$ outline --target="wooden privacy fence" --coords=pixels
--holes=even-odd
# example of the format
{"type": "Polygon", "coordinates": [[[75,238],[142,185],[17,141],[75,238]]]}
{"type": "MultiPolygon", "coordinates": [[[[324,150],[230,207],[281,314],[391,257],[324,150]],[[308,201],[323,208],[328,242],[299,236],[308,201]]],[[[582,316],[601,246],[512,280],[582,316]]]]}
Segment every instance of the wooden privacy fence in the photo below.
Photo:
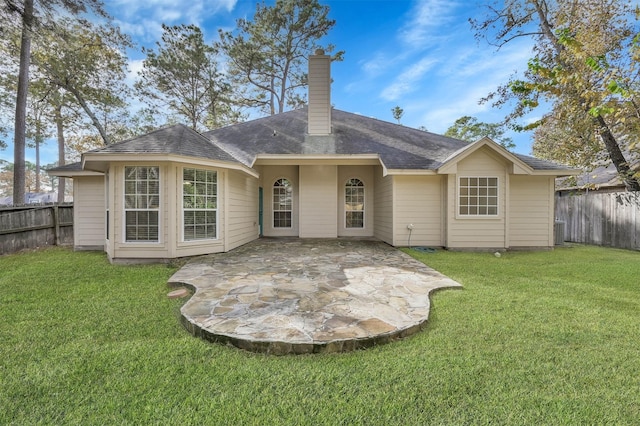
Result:
{"type": "Polygon", "coordinates": [[[46,206],[13,207],[0,209],[0,255],[12,253],[25,249],[30,249],[50,245],[73,245],[73,205],[50,205],[46,206]]]}
{"type": "Polygon", "coordinates": [[[613,192],[609,193],[587,192],[588,193],[556,195],[556,205],[555,209],[557,221],[564,222],[566,241],[630,249],[640,250],[640,193],[634,192],[613,192]]]}

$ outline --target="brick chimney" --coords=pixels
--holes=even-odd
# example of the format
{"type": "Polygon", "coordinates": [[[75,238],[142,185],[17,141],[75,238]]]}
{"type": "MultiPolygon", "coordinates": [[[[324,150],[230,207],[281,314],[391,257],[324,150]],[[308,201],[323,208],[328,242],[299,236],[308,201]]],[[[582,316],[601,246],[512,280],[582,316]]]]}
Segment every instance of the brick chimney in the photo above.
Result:
{"type": "Polygon", "coordinates": [[[331,108],[330,93],[331,77],[330,73],[331,57],[325,53],[322,49],[318,49],[309,58],[308,85],[308,135],[327,135],[331,134],[331,108]]]}

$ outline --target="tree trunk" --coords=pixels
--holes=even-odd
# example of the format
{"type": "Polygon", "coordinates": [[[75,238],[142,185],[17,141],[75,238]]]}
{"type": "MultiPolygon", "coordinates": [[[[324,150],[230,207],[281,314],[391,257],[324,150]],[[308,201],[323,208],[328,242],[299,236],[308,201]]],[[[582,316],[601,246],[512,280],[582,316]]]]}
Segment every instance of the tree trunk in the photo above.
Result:
{"type": "Polygon", "coordinates": [[[274,95],[275,87],[275,78],[272,74],[270,84],[270,103],[269,101],[270,109],[270,115],[274,115],[276,113],[275,110],[275,93],[274,95]]]}
{"type": "MultiPolygon", "coordinates": [[[[595,119],[595,125],[598,130],[611,160],[615,167],[621,180],[628,191],[640,191],[640,182],[633,176],[634,174],[625,158],[615,137],[611,131],[604,118],[599,114],[595,119]]],[[[534,4],[538,14],[543,32],[546,38],[551,42],[558,53],[564,51],[564,46],[558,42],[558,38],[554,35],[552,27],[548,21],[544,10],[539,2],[535,0],[534,4]]],[[[580,95],[580,100],[584,102],[584,95],[580,95]]],[[[585,113],[589,114],[588,109],[585,113]]]]}
{"type": "Polygon", "coordinates": [[[76,88],[71,85],[58,84],[62,87],[72,93],[89,117],[101,136],[105,145],[110,145],[111,142],[104,128],[98,119],[84,99],[81,93],[76,88]]]}
{"type": "Polygon", "coordinates": [[[22,28],[20,52],[20,59],[16,102],[14,144],[14,170],[13,193],[13,205],[23,205],[25,201],[25,161],[26,139],[26,117],[30,59],[31,33],[34,19],[33,0],[25,0],[22,18],[22,28]]]}
{"type": "Polygon", "coordinates": [[[36,166],[35,172],[36,173],[35,180],[35,192],[38,193],[41,191],[40,170],[41,169],[40,164],[40,133],[39,135],[40,130],[38,125],[36,132],[35,142],[36,166]]]}
{"type": "MultiPolygon", "coordinates": [[[[65,165],[65,147],[64,132],[62,112],[61,111],[62,107],[58,105],[55,109],[55,121],[57,130],[58,152],[58,167],[65,165]]],[[[63,203],[65,196],[66,183],[64,178],[60,177],[58,185],[58,192],[57,203],[63,203]]]]}
{"type": "Polygon", "coordinates": [[[630,168],[613,134],[602,116],[598,114],[596,121],[600,130],[600,133],[610,158],[616,168],[620,178],[628,191],[640,191],[640,183],[637,178],[633,177],[634,173],[630,168]]]}

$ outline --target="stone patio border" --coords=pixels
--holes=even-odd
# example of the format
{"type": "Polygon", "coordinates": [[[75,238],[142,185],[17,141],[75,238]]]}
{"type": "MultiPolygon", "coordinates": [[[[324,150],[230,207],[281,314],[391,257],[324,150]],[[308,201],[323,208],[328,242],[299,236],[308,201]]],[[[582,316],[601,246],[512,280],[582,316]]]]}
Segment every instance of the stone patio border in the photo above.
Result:
{"type": "Polygon", "coordinates": [[[169,279],[169,286],[188,286],[195,294],[181,307],[181,322],[190,333],[205,340],[227,344],[250,351],[280,355],[293,354],[341,352],[367,348],[412,335],[425,327],[430,308],[430,292],[444,288],[460,288],[460,284],[417,261],[407,254],[380,241],[345,239],[276,239],[262,238],[230,252],[199,257],[192,260],[169,279]]]}

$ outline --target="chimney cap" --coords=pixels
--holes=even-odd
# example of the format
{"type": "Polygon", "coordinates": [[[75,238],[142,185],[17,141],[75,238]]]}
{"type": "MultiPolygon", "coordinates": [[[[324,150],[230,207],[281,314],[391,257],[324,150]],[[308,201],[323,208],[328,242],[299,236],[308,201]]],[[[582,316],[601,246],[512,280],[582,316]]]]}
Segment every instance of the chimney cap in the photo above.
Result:
{"type": "Polygon", "coordinates": [[[317,55],[325,55],[325,51],[323,49],[319,48],[315,50],[314,54],[317,55]]]}

